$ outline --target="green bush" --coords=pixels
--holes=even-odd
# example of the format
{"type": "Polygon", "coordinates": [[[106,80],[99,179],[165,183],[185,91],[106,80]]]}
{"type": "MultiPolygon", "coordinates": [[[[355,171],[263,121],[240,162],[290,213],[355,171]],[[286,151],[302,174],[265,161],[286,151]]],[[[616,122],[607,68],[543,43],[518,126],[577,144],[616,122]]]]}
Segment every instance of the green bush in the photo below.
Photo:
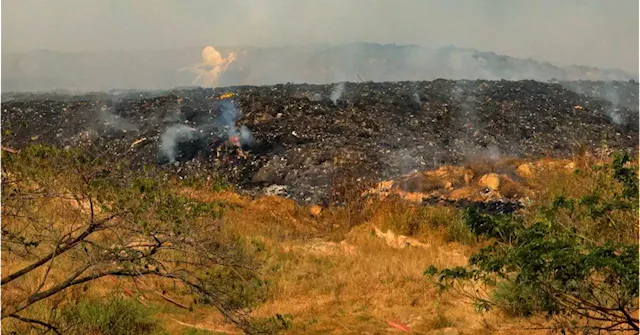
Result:
{"type": "Polygon", "coordinates": [[[118,297],[114,297],[106,300],[85,300],[76,305],[71,305],[64,308],[61,312],[63,322],[65,326],[60,328],[65,329],[64,333],[69,334],[86,334],[97,333],[103,335],[126,335],[149,334],[154,333],[157,329],[156,323],[152,316],[152,311],[135,300],[126,299],[118,297]]]}
{"type": "Polygon", "coordinates": [[[497,283],[495,289],[492,293],[492,298],[508,315],[513,316],[528,317],[533,315],[538,306],[539,299],[533,293],[533,292],[526,289],[522,286],[518,286],[512,281],[503,281],[497,283]]]}
{"type": "Polygon", "coordinates": [[[454,288],[474,299],[477,309],[482,310],[499,307],[519,316],[545,315],[556,321],[555,328],[580,328],[612,331],[621,330],[638,330],[638,320],[637,316],[639,291],[639,258],[637,242],[631,243],[621,240],[605,240],[593,238],[589,235],[591,226],[582,227],[580,219],[587,217],[597,223],[600,218],[611,218],[616,211],[618,216],[634,222],[619,222],[622,227],[638,223],[638,179],[633,168],[625,166],[630,157],[622,155],[617,157],[608,169],[619,190],[606,194],[599,189],[579,199],[557,198],[549,209],[542,209],[536,221],[531,224],[517,215],[505,215],[495,216],[483,215],[470,208],[464,214],[465,223],[476,236],[493,240],[493,244],[485,247],[471,257],[468,266],[439,270],[432,266],[425,271],[425,275],[438,275],[436,283],[442,290],[454,288]],[[477,290],[470,293],[464,287],[464,283],[496,288],[484,295],[477,290]],[[567,217],[559,209],[570,211],[567,217]],[[588,213],[579,216],[571,213],[588,213]]]}
{"type": "MultiPolygon", "coordinates": [[[[25,290],[24,298],[2,305],[2,320],[9,318],[42,330],[55,321],[45,314],[43,320],[26,320],[34,304],[47,301],[57,294],[67,292],[72,288],[106,276],[133,278],[144,276],[168,279],[182,284],[188,292],[198,296],[198,302],[214,306],[229,322],[246,331],[255,333],[250,311],[263,301],[267,291],[267,283],[258,276],[262,259],[243,237],[223,229],[221,218],[228,206],[220,201],[201,201],[179,194],[166,175],[154,169],[130,170],[124,162],[115,162],[87,151],[63,150],[34,144],[15,155],[3,155],[2,184],[2,254],[30,266],[3,275],[3,289],[25,290]],[[47,282],[48,286],[24,287],[22,278],[30,278],[29,282],[47,282]],[[47,276],[49,270],[61,276],[47,276]]],[[[89,323],[90,317],[81,319],[91,312],[95,316],[116,317],[107,309],[131,307],[123,303],[109,302],[116,305],[82,305],[77,308],[79,325],[101,327],[103,321],[109,324],[118,320],[96,318],[97,325],[89,323]]],[[[140,316],[132,312],[129,317],[140,316]]],[[[124,323],[135,325],[131,320],[124,323]]]]}

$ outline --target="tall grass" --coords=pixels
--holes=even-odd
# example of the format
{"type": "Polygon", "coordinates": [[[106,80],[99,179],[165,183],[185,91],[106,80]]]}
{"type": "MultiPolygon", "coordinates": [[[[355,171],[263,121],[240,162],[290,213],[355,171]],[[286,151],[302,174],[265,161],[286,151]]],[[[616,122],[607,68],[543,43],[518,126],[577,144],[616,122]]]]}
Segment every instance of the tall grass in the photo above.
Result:
{"type": "Polygon", "coordinates": [[[66,334],[136,335],[152,334],[159,330],[156,321],[153,317],[152,310],[146,307],[134,300],[126,299],[119,297],[114,297],[104,300],[88,299],[74,305],[69,305],[62,309],[61,313],[63,325],[66,334]]]}

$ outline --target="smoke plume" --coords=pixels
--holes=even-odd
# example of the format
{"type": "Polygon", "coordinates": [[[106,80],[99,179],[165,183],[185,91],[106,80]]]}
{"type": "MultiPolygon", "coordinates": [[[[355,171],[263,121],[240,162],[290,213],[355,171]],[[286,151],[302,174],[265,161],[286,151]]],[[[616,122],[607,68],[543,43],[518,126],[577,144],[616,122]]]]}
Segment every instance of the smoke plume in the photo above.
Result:
{"type": "Polygon", "coordinates": [[[160,151],[161,157],[165,158],[170,163],[176,162],[179,154],[178,147],[180,143],[187,143],[196,140],[200,137],[197,129],[184,125],[175,125],[170,127],[161,135],[160,151]]]}
{"type": "Polygon", "coordinates": [[[211,46],[207,46],[201,51],[202,60],[201,62],[187,69],[196,74],[196,77],[192,83],[193,84],[200,84],[205,87],[215,87],[218,85],[220,77],[227,69],[231,63],[235,61],[237,56],[235,52],[230,52],[226,58],[222,58],[221,53],[211,46]]]}
{"type": "Polygon", "coordinates": [[[336,84],[335,83],[333,91],[331,93],[330,98],[333,103],[336,104],[337,102],[342,96],[344,92],[345,88],[345,82],[341,82],[336,84]]]}
{"type": "Polygon", "coordinates": [[[619,112],[620,98],[618,93],[614,89],[609,89],[606,93],[606,99],[612,104],[611,107],[606,109],[607,115],[614,124],[618,125],[622,125],[623,121],[622,117],[619,112]]]}
{"type": "Polygon", "coordinates": [[[208,150],[214,145],[218,145],[225,142],[236,146],[245,148],[250,147],[254,144],[255,140],[249,128],[243,124],[239,129],[237,123],[241,116],[241,112],[231,100],[223,100],[218,103],[217,108],[218,116],[214,118],[204,118],[196,121],[191,127],[184,124],[176,124],[169,127],[161,136],[159,150],[159,158],[161,162],[167,162],[172,163],[182,160],[188,160],[196,156],[199,152],[208,150]]]}
{"type": "Polygon", "coordinates": [[[111,112],[107,106],[103,106],[98,113],[99,118],[101,122],[104,126],[114,130],[129,131],[138,131],[138,126],[135,125],[122,117],[111,112]]]}

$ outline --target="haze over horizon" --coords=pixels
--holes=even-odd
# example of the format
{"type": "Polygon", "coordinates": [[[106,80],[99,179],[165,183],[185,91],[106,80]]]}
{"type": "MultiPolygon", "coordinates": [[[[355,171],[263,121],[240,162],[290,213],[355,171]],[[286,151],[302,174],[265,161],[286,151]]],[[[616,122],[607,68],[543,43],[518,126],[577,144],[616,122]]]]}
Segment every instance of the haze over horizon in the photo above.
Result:
{"type": "Polygon", "coordinates": [[[541,1],[449,1],[437,0],[425,1],[401,0],[392,2],[357,0],[342,2],[332,0],[321,2],[302,2],[293,0],[180,2],[166,1],[123,1],[117,0],[94,2],[27,0],[3,2],[2,39],[3,54],[43,49],[66,52],[112,50],[170,49],[200,46],[278,46],[283,45],[338,44],[356,42],[411,44],[433,47],[451,45],[493,52],[519,58],[530,58],[563,66],[575,64],[603,68],[619,68],[634,74],[638,74],[638,2],[622,0],[607,1],[587,0],[541,1]]]}

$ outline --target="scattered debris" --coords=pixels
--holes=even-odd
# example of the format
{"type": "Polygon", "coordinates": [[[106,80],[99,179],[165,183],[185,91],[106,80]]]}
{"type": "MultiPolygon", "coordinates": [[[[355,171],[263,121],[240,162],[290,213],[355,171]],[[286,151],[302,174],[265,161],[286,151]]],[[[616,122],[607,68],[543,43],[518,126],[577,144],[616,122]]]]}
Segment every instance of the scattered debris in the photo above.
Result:
{"type": "MultiPolygon", "coordinates": [[[[443,165],[463,165],[479,157],[503,156],[532,159],[552,154],[554,158],[571,156],[577,142],[589,149],[599,148],[605,140],[610,149],[635,151],[638,141],[638,82],[618,82],[601,90],[603,94],[590,89],[605,85],[598,82],[579,82],[582,92],[597,92],[588,96],[571,91],[570,83],[546,83],[533,81],[439,80],[424,82],[344,83],[344,89],[335,104],[330,98],[336,85],[287,84],[271,86],[204,89],[177,89],[164,92],[125,94],[98,93],[72,96],[57,94],[16,95],[3,101],[2,126],[11,133],[2,137],[3,143],[17,150],[31,143],[47,143],[61,147],[92,148],[115,160],[131,162],[130,169],[141,169],[147,164],[163,163],[162,168],[182,176],[216,170],[244,191],[284,195],[304,204],[326,205],[338,171],[348,169],[355,178],[365,177],[376,180],[390,180],[414,171],[434,170],[443,165]],[[175,143],[175,160],[160,160],[159,150],[163,132],[178,124],[198,132],[175,143]],[[124,131],[102,124],[99,115],[105,105],[117,120],[135,125],[136,131],[124,131]],[[238,107],[229,120],[230,131],[237,124],[238,132],[220,136],[220,129],[212,127],[228,109],[230,102],[238,107]],[[616,109],[617,118],[615,124],[607,114],[614,108],[603,93],[611,89],[619,90],[622,102],[616,109]],[[242,144],[241,129],[250,129],[252,146],[242,144]],[[235,143],[218,146],[234,136],[240,136],[240,147],[235,143]],[[459,97],[474,97],[473,109],[459,97]],[[140,138],[148,139],[132,146],[140,138]]],[[[477,182],[471,173],[459,179],[441,177],[436,185],[421,184],[419,192],[427,193],[429,187],[458,190],[463,184],[472,188],[477,182]]]]}
{"type": "Polygon", "coordinates": [[[272,185],[264,189],[264,191],[263,191],[265,195],[271,195],[282,196],[286,195],[287,187],[286,185],[272,185]]]}
{"type": "Polygon", "coordinates": [[[391,327],[406,333],[410,333],[411,331],[409,327],[401,322],[396,320],[397,321],[394,321],[386,320],[387,324],[391,327]]]}
{"type": "Polygon", "coordinates": [[[9,152],[10,153],[17,154],[21,151],[19,150],[17,150],[2,146],[1,149],[3,151],[9,152]]]}
{"type": "Polygon", "coordinates": [[[138,144],[139,144],[147,140],[146,136],[145,138],[142,138],[137,140],[132,143],[130,147],[132,148],[138,144]]]}

